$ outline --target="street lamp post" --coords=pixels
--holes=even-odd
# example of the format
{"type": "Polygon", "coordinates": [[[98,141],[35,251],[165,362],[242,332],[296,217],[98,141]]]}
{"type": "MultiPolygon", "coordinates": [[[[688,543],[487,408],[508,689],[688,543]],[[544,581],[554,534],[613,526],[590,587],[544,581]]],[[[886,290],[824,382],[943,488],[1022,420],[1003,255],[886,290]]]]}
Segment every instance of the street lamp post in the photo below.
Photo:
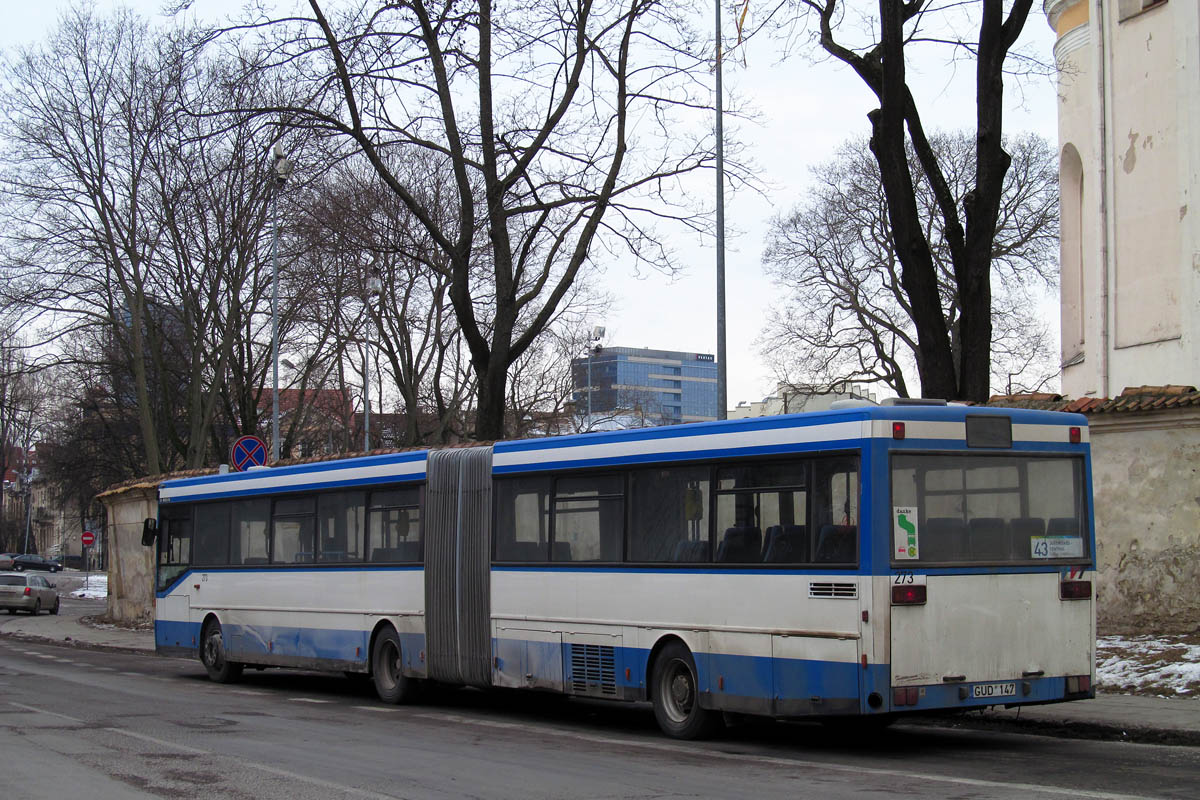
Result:
{"type": "MultiPolygon", "coordinates": [[[[363,357],[364,395],[364,452],[370,452],[369,418],[370,410],[369,387],[369,359],[372,301],[380,297],[382,290],[381,271],[377,265],[373,265],[370,270],[365,299],[367,318],[365,329],[365,343],[363,357]]],[[[382,398],[382,385],[379,392],[382,398]]]]}
{"type": "Polygon", "coordinates": [[[587,429],[590,430],[592,423],[592,395],[593,391],[592,376],[592,358],[593,354],[599,347],[599,343],[603,338],[605,334],[605,328],[601,326],[594,326],[589,336],[589,342],[587,352],[587,429]]]}
{"type": "Polygon", "coordinates": [[[29,553],[28,545],[31,529],[32,489],[32,473],[28,465],[24,466],[24,471],[17,473],[16,481],[5,486],[5,490],[14,498],[24,500],[25,506],[24,543],[22,553],[29,553]]]}
{"type": "Polygon", "coordinates": [[[293,172],[293,165],[283,154],[282,146],[276,142],[273,149],[272,172],[275,180],[273,196],[273,242],[272,246],[273,266],[271,311],[272,317],[272,360],[273,382],[272,413],[272,443],[273,461],[278,462],[280,458],[279,415],[279,369],[278,314],[279,244],[278,200],[281,190],[293,172]]]}

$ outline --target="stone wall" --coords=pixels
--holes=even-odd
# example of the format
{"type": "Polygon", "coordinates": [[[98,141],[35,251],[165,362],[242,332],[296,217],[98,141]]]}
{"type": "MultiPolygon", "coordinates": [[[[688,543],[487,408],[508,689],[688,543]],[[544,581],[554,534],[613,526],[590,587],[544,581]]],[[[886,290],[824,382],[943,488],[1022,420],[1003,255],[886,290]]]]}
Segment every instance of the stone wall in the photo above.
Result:
{"type": "Polygon", "coordinates": [[[1090,414],[1098,564],[1098,627],[1101,633],[1180,633],[1200,631],[1200,484],[1200,410],[1191,408],[1149,413],[1090,414]]]}
{"type": "Polygon", "coordinates": [[[108,493],[100,498],[105,506],[108,518],[109,561],[108,566],[109,593],[107,603],[107,617],[116,624],[130,625],[153,622],[154,606],[154,548],[140,544],[144,518],[157,516],[157,483],[153,486],[136,487],[108,493]]]}

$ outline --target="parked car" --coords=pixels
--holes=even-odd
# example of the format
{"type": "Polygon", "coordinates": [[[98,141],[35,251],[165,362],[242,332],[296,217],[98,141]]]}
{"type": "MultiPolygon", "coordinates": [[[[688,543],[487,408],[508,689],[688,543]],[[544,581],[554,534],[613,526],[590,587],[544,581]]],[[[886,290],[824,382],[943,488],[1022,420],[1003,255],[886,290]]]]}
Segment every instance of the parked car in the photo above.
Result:
{"type": "Polygon", "coordinates": [[[4,553],[0,553],[0,570],[11,570],[13,567],[13,560],[17,554],[4,553]]]}
{"type": "Polygon", "coordinates": [[[56,561],[46,559],[39,555],[31,554],[22,554],[13,557],[12,569],[19,571],[30,570],[37,570],[53,572],[57,572],[62,570],[62,565],[56,561]]]}
{"type": "Polygon", "coordinates": [[[44,609],[53,614],[58,614],[60,602],[55,585],[42,576],[25,574],[18,572],[0,573],[0,607],[8,610],[9,614],[14,614],[21,609],[35,615],[44,609]]]}

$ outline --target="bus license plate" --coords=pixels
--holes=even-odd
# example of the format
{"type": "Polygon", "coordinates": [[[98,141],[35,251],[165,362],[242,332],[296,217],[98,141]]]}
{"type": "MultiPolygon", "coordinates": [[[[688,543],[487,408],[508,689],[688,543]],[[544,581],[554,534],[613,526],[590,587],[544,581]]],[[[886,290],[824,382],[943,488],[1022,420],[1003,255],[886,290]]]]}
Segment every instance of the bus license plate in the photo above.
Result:
{"type": "Polygon", "coordinates": [[[1010,697],[1016,695],[1016,686],[1015,682],[1010,682],[1006,683],[983,684],[973,686],[972,691],[972,697],[976,699],[981,699],[1003,697],[1010,697]]]}

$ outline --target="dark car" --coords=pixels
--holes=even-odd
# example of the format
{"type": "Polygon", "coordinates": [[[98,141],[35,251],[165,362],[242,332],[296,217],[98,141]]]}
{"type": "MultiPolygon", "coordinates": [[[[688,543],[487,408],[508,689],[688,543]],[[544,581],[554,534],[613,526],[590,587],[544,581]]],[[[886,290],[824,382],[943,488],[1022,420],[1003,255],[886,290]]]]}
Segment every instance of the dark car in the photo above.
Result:
{"type": "Polygon", "coordinates": [[[56,561],[46,559],[41,556],[33,554],[23,554],[14,556],[13,561],[12,569],[17,571],[32,570],[37,570],[53,572],[58,572],[62,570],[62,565],[56,561]]]}

